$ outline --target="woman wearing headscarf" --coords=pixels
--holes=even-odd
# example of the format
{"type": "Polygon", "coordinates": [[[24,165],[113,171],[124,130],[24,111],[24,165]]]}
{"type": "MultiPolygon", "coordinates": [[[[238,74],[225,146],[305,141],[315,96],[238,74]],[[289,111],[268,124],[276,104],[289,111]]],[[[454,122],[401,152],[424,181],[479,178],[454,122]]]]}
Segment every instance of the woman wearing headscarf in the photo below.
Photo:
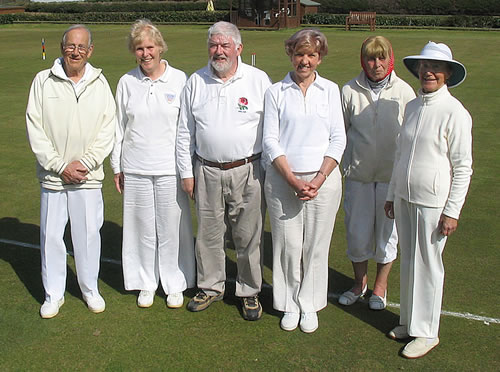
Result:
{"type": "Polygon", "coordinates": [[[317,30],[305,29],[296,33],[285,41],[285,50],[291,61],[293,69],[285,78],[268,89],[265,96],[265,106],[263,143],[264,151],[272,163],[266,170],[265,193],[271,223],[273,246],[273,304],[275,309],[284,312],[280,325],[285,331],[292,331],[300,324],[302,332],[311,333],[318,328],[317,312],[327,305],[328,268],[328,255],[335,218],[341,199],[341,176],[338,168],[345,146],[345,133],[343,124],[339,89],[336,84],[320,76],[316,70],[328,50],[327,40],[323,34],[317,30]]]}
{"type": "Polygon", "coordinates": [[[374,310],[381,310],[386,307],[388,278],[393,262],[396,258],[398,238],[394,221],[386,217],[383,210],[393,166],[397,139],[403,119],[405,105],[416,96],[411,87],[396,75],[394,68],[394,55],[391,43],[384,36],[372,36],[364,41],[361,48],[361,62],[362,70],[358,76],[347,83],[342,90],[342,104],[347,137],[347,144],[343,162],[345,181],[344,207],[347,244],[347,256],[352,262],[354,273],[354,286],[339,297],[339,303],[343,305],[352,305],[367,291],[368,283],[367,271],[369,259],[373,259],[378,265],[372,294],[369,300],[369,307],[374,310]]]}
{"type": "Polygon", "coordinates": [[[421,86],[418,97],[407,105],[385,208],[387,216],[395,219],[400,240],[401,255],[400,276],[400,325],[389,332],[388,337],[395,339],[415,338],[403,348],[402,355],[410,359],[422,357],[439,344],[438,334],[444,282],[444,268],[442,256],[447,237],[456,230],[460,213],[466,197],[472,172],[472,117],[460,102],[451,95],[448,88],[458,86],[465,78],[467,69],[459,62],[454,60],[450,49],[446,44],[429,42],[422,50],[420,55],[405,57],[403,61],[408,69],[419,79],[421,86]]]}
{"type": "Polygon", "coordinates": [[[186,81],[186,74],[170,65],[161,55],[167,50],[167,46],[159,30],[147,20],[140,20],[133,24],[129,36],[129,50],[135,56],[138,66],[123,76],[118,83],[116,95],[118,124],[116,129],[115,144],[111,157],[116,189],[123,194],[123,242],[122,255],[125,290],[140,290],[137,302],[138,306],[143,308],[151,306],[160,280],[167,299],[167,307],[176,308],[183,306],[183,291],[187,288],[194,286],[195,274],[194,244],[192,232],[190,208],[187,196],[181,189],[175,163],[175,142],[180,104],[180,95],[186,81]]]}

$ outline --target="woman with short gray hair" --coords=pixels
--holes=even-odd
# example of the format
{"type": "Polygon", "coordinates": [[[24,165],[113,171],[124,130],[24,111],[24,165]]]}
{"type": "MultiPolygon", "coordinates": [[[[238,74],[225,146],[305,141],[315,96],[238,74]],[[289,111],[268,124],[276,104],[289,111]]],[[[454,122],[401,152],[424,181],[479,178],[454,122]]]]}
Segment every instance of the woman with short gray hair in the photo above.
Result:
{"type": "Polygon", "coordinates": [[[265,194],[271,223],[273,246],[273,307],[284,313],[280,325],[283,330],[292,331],[299,326],[304,333],[313,333],[318,327],[317,312],[327,305],[328,273],[328,255],[335,219],[342,193],[341,177],[338,165],[341,160],[345,145],[345,136],[338,85],[322,77],[315,71],[328,51],[327,39],[317,30],[306,29],[297,32],[285,42],[285,49],[294,68],[285,78],[268,89],[265,96],[265,107],[263,141],[264,152],[270,163],[267,169],[265,184],[265,194]]]}

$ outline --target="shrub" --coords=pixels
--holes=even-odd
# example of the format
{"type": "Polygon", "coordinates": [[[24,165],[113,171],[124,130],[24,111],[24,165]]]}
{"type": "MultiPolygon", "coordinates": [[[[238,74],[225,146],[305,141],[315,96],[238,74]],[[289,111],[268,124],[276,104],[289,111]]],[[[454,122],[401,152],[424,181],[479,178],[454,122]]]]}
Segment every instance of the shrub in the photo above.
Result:
{"type": "MultiPolygon", "coordinates": [[[[207,2],[180,1],[169,2],[163,1],[142,1],[132,0],[134,1],[116,2],[68,2],[48,3],[32,2],[26,8],[26,12],[53,13],[66,13],[105,12],[147,12],[170,11],[202,11],[206,10],[207,2]]],[[[229,1],[221,2],[217,1],[217,10],[229,10],[229,1]]]]}
{"type": "MultiPolygon", "coordinates": [[[[414,16],[396,15],[377,15],[376,24],[379,26],[385,26],[389,27],[394,26],[421,27],[460,27],[483,28],[500,28],[500,17],[486,16],[467,16],[463,15],[447,16],[438,15],[434,16],[428,16],[418,15],[414,16]]],[[[328,25],[345,25],[345,21],[346,15],[338,14],[333,14],[319,13],[317,14],[308,14],[303,17],[303,23],[309,24],[328,25]]]]}
{"type": "Polygon", "coordinates": [[[23,13],[0,15],[0,23],[27,22],[58,22],[79,23],[122,22],[131,23],[142,18],[147,18],[156,23],[214,23],[221,20],[229,21],[229,13],[226,11],[217,11],[213,12],[201,11],[179,11],[177,12],[127,12],[105,13],[74,13],[70,14],[54,13],[23,13]]]}

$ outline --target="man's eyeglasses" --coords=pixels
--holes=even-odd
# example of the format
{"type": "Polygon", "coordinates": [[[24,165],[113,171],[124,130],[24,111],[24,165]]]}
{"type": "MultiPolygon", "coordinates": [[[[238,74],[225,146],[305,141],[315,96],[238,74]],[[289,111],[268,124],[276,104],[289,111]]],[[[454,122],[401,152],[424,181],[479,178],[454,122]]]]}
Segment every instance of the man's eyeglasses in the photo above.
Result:
{"type": "Polygon", "coordinates": [[[64,51],[67,52],[72,52],[76,50],[80,53],[82,54],[87,53],[87,52],[89,49],[89,47],[81,45],[79,45],[69,44],[71,45],[67,45],[63,46],[64,51]]]}

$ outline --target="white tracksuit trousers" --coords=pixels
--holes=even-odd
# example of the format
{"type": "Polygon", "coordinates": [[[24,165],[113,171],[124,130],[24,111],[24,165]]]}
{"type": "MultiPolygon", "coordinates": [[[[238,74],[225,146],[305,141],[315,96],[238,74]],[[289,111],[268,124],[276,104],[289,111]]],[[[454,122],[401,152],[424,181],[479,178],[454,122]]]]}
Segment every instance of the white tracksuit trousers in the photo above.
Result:
{"type": "Polygon", "coordinates": [[[395,215],[401,252],[400,275],[400,324],[408,327],[409,336],[432,338],[438,337],[441,307],[442,303],[444,279],[444,268],[442,256],[447,238],[439,232],[438,227],[443,208],[430,208],[410,203],[403,199],[396,198],[394,204],[395,215]]]}
{"type": "Polygon", "coordinates": [[[103,202],[101,189],[77,189],[58,191],[49,190],[41,187],[41,196],[40,240],[41,248],[41,264],[42,280],[45,291],[45,300],[49,302],[56,302],[64,296],[66,281],[66,259],[67,253],[63,238],[66,225],[69,218],[71,226],[71,232],[78,283],[82,292],[85,296],[93,296],[98,294],[98,276],[100,264],[100,256],[101,246],[100,229],[103,224],[103,202]]]}

